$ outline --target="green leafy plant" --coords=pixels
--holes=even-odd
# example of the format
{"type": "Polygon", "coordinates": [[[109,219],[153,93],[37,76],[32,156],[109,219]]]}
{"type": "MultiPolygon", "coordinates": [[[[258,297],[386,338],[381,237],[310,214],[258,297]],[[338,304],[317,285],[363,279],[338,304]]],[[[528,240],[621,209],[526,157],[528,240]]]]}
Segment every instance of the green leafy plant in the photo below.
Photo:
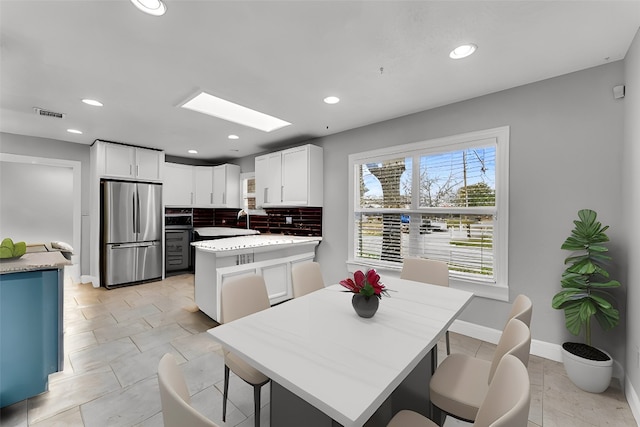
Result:
{"type": "Polygon", "coordinates": [[[16,258],[20,257],[26,253],[26,242],[18,242],[14,244],[11,238],[4,238],[0,244],[0,259],[16,258]]]}
{"type": "Polygon", "coordinates": [[[619,312],[614,306],[614,299],[608,290],[619,287],[620,283],[615,280],[609,280],[609,275],[604,266],[612,258],[607,255],[608,249],[603,243],[608,242],[610,238],[604,233],[610,226],[604,226],[598,221],[596,212],[589,209],[583,209],[578,212],[579,220],[573,220],[575,227],[560,248],[574,252],[564,260],[570,266],[563,272],[561,282],[562,290],[555,295],[552,301],[552,308],[565,310],[565,320],[567,329],[574,335],[579,335],[583,328],[585,332],[585,343],[591,347],[591,320],[594,316],[605,331],[618,325],[620,319],[619,312]]]}

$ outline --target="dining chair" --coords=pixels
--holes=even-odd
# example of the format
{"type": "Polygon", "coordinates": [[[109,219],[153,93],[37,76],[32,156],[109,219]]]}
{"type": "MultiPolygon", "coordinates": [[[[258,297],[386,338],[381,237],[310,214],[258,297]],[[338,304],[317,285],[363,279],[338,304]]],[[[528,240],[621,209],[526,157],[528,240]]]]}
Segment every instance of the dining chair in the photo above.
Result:
{"type": "Polygon", "coordinates": [[[173,355],[167,352],[161,359],[158,366],[158,380],[160,393],[162,412],[165,427],[180,427],[184,426],[199,427],[219,427],[218,425],[204,416],[190,405],[190,397],[184,377],[173,355]]]}
{"type": "Polygon", "coordinates": [[[520,320],[524,323],[529,327],[531,322],[532,314],[532,302],[525,294],[521,294],[517,296],[512,304],[510,312],[507,319],[507,323],[511,318],[516,318],[520,320]]]}
{"type": "MultiPolygon", "coordinates": [[[[481,402],[473,427],[526,427],[528,423],[528,416],[530,404],[530,383],[529,376],[526,366],[515,355],[507,354],[499,362],[492,382],[487,391],[486,398],[481,402]]],[[[386,427],[437,427],[436,423],[417,413],[409,410],[402,410],[395,415],[386,427]]]]}
{"type": "MultiPolygon", "coordinates": [[[[449,287],[449,270],[446,262],[424,258],[404,258],[400,278],[414,281],[449,287]]],[[[445,335],[446,343],[446,353],[450,356],[450,344],[449,331],[447,330],[445,335]]]]}
{"type": "Polygon", "coordinates": [[[493,357],[490,361],[458,353],[453,354],[445,358],[437,368],[430,381],[430,396],[434,418],[441,426],[446,414],[463,420],[472,422],[476,419],[479,408],[486,396],[498,365],[505,354],[511,354],[517,357],[526,368],[528,364],[531,340],[531,334],[527,325],[520,320],[514,318],[509,321],[502,333],[493,357]]]}
{"type": "MultiPolygon", "coordinates": [[[[221,312],[221,322],[226,323],[269,308],[270,305],[265,283],[263,277],[258,275],[247,275],[223,284],[220,294],[221,312]]],[[[228,396],[229,376],[230,370],[254,388],[254,405],[255,427],[260,426],[260,395],[261,387],[269,382],[269,378],[259,371],[248,364],[233,352],[223,349],[225,366],[224,375],[223,408],[223,421],[226,421],[226,412],[228,396]]]]}
{"type": "Polygon", "coordinates": [[[292,265],[292,279],[293,297],[296,298],[307,294],[325,287],[319,263],[313,261],[309,262],[305,262],[292,265]]]}

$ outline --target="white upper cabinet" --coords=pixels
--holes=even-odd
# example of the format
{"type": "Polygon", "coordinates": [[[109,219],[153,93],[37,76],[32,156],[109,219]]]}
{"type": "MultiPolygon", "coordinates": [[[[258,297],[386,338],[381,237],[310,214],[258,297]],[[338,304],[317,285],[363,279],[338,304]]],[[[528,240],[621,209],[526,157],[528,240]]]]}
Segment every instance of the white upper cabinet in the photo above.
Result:
{"type": "Polygon", "coordinates": [[[312,145],[306,145],[256,157],[255,161],[256,203],[258,207],[293,206],[323,206],[323,148],[312,145]]]}
{"type": "Polygon", "coordinates": [[[240,167],[232,164],[225,164],[218,166],[196,166],[165,163],[165,204],[176,206],[189,206],[205,208],[241,208],[240,167]]]}
{"type": "Polygon", "coordinates": [[[212,199],[215,207],[236,208],[242,207],[241,200],[240,173],[240,167],[232,164],[224,164],[213,168],[213,192],[212,199]]]}
{"type": "Polygon", "coordinates": [[[195,198],[193,204],[200,207],[213,207],[213,182],[214,178],[213,171],[213,167],[207,166],[194,166],[194,172],[195,198]]]}
{"type": "Polygon", "coordinates": [[[99,176],[150,181],[162,181],[162,166],[164,162],[164,152],[155,150],[101,141],[96,141],[94,149],[98,151],[96,168],[99,176]]]}
{"type": "Polygon", "coordinates": [[[170,206],[192,206],[195,198],[194,191],[194,167],[190,165],[186,165],[170,163],[165,163],[164,168],[163,194],[164,204],[170,206]]]}

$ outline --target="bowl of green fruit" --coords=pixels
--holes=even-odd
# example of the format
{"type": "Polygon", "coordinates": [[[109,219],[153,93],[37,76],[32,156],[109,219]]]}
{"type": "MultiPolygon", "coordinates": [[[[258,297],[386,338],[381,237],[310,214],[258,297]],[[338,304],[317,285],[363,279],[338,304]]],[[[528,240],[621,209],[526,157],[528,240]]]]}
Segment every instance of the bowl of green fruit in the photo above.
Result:
{"type": "Polygon", "coordinates": [[[17,259],[26,253],[26,242],[16,242],[15,244],[11,238],[4,238],[0,244],[0,259],[17,259]]]}

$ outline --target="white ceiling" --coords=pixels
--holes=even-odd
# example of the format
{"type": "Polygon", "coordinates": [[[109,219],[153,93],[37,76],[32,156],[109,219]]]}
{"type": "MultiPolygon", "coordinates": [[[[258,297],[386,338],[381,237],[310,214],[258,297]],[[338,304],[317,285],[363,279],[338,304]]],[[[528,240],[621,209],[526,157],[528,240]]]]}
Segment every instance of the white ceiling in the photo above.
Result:
{"type": "Polygon", "coordinates": [[[1,61],[0,131],[91,144],[96,138],[164,149],[168,155],[223,161],[413,113],[622,59],[640,25],[640,0],[560,1],[201,1],[165,0],[169,10],[162,18],[143,14],[127,0],[95,1],[64,1],[0,0],[1,61]],[[290,122],[291,126],[267,133],[176,107],[199,89],[290,122]],[[477,54],[462,60],[450,60],[447,54],[460,43],[477,43],[477,54]],[[36,116],[33,106],[66,114],[64,120],[36,116]],[[79,102],[83,97],[101,100],[105,107],[91,107],[79,102]],[[343,99],[337,105],[327,105],[321,100],[331,94],[343,99]],[[83,135],[68,134],[67,128],[81,129],[83,135]],[[241,136],[236,142],[226,139],[229,133],[241,136]],[[188,148],[199,150],[199,155],[187,155],[188,148]]]}

